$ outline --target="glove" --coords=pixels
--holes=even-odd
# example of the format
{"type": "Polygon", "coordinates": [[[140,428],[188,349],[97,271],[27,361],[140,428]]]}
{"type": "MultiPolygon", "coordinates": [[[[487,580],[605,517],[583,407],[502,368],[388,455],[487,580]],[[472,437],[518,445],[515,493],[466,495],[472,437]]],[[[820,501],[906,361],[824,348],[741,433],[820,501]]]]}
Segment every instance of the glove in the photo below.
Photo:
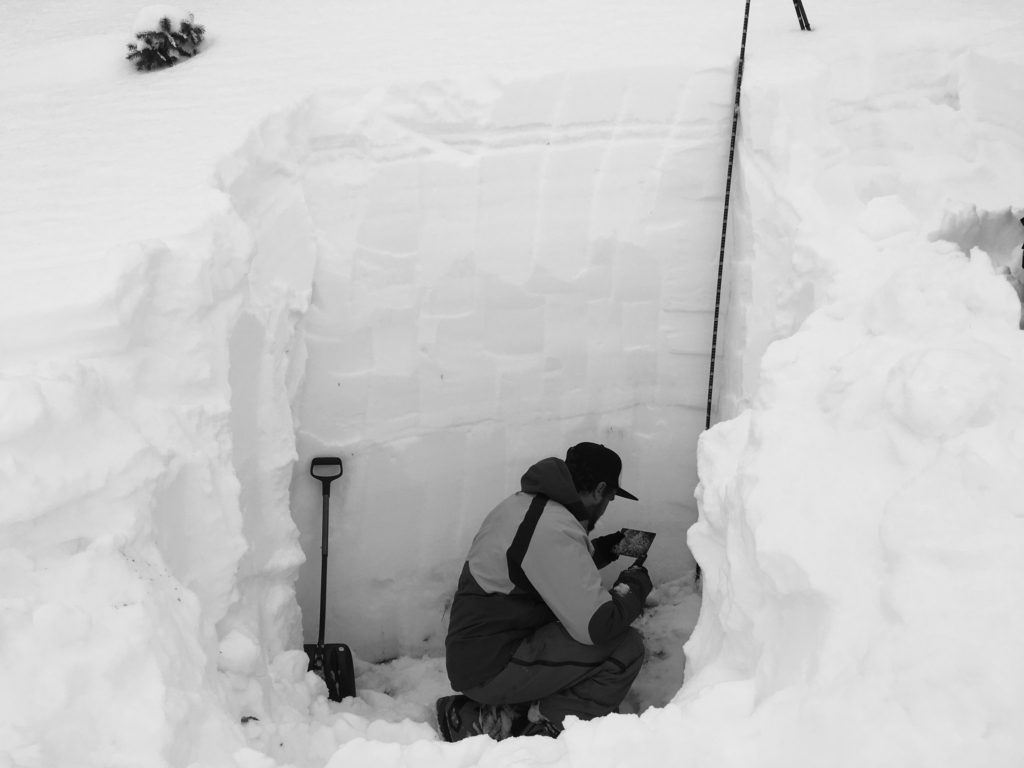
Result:
{"type": "Polygon", "coordinates": [[[631,592],[637,595],[643,604],[653,587],[650,577],[646,568],[642,566],[638,566],[634,565],[622,571],[616,581],[616,585],[623,584],[627,586],[631,592]]]}
{"type": "Polygon", "coordinates": [[[619,555],[613,549],[625,538],[623,533],[621,531],[598,537],[592,540],[594,551],[593,559],[599,569],[610,563],[618,559],[619,555]]]}

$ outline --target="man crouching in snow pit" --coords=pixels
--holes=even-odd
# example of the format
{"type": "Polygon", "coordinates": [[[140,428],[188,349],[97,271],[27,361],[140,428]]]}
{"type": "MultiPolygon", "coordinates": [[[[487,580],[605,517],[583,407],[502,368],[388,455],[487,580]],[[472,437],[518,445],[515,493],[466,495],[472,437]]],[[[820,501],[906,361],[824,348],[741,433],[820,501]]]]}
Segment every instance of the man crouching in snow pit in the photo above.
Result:
{"type": "Polygon", "coordinates": [[[449,742],[484,733],[497,740],[520,735],[558,736],[566,715],[589,719],[617,711],[641,667],[645,652],[640,634],[629,625],[641,614],[652,584],[643,566],[625,569],[611,590],[603,590],[598,570],[619,557],[612,550],[622,538],[621,532],[590,541],[588,536],[614,497],[637,498],[617,485],[622,464],[618,455],[602,445],[585,442],[570,448],[564,461],[549,457],[533,465],[521,478],[522,490],[502,502],[486,517],[471,546],[452,605],[446,644],[447,670],[451,686],[462,694],[440,698],[436,705],[440,735],[449,742]]]}

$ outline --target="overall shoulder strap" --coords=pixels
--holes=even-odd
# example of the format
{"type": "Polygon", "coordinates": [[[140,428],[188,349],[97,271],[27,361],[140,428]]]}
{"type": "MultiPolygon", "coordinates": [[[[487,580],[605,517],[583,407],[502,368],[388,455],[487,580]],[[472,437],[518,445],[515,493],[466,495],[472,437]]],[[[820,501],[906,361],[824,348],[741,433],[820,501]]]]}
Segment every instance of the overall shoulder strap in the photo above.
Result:
{"type": "Polygon", "coordinates": [[[546,504],[549,499],[542,494],[536,494],[533,499],[519,527],[507,552],[507,561],[509,577],[512,583],[517,587],[527,592],[536,593],[522,569],[522,562],[546,504]]]}

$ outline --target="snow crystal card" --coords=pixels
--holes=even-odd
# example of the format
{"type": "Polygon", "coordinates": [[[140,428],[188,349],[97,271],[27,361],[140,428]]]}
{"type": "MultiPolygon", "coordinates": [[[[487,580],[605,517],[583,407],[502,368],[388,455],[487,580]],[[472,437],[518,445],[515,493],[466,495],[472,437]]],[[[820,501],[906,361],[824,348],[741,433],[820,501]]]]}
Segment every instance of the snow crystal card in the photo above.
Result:
{"type": "Polygon", "coordinates": [[[614,547],[613,552],[618,555],[623,555],[636,558],[646,555],[656,535],[652,532],[626,528],[620,530],[624,535],[622,540],[614,547]]]}

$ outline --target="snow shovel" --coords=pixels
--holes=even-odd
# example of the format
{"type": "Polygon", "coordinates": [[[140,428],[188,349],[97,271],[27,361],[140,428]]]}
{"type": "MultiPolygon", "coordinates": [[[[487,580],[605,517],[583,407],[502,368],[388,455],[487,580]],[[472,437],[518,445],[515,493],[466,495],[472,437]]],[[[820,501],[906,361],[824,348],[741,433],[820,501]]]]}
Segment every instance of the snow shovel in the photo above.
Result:
{"type": "Polygon", "coordinates": [[[317,644],[304,644],[304,650],[309,658],[308,670],[313,671],[325,681],[331,701],[339,701],[356,693],[352,652],[347,645],[339,643],[324,644],[329,524],[330,483],[343,475],[342,459],[335,457],[317,457],[312,460],[310,474],[321,482],[323,503],[322,520],[322,544],[319,627],[317,644]]]}

